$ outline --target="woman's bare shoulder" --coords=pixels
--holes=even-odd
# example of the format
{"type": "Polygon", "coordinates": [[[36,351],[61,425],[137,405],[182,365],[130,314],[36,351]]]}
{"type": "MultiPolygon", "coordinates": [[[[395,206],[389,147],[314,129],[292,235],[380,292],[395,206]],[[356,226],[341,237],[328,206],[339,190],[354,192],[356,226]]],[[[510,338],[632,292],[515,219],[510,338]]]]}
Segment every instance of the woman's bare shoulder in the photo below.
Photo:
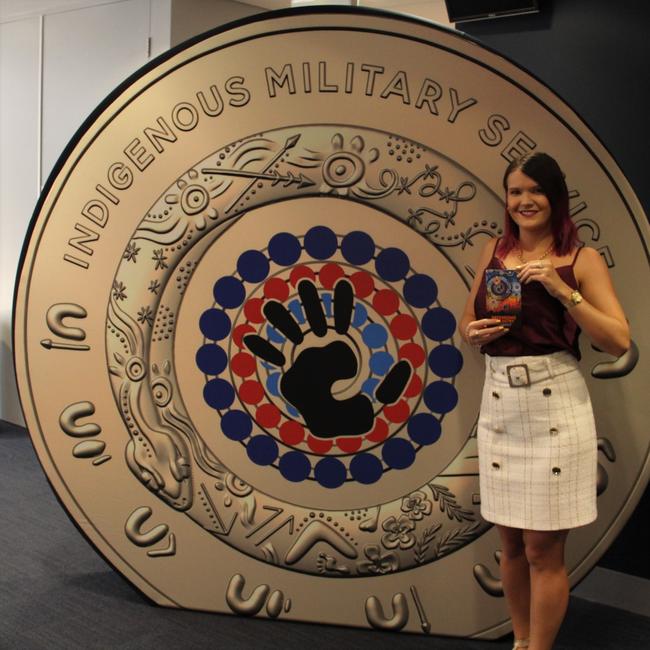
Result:
{"type": "Polygon", "coordinates": [[[591,262],[602,259],[600,252],[594,248],[585,245],[580,248],[578,258],[578,262],[582,258],[584,258],[591,262]]]}
{"type": "Polygon", "coordinates": [[[479,260],[483,263],[487,264],[490,260],[496,253],[496,249],[500,240],[492,238],[487,241],[483,246],[481,250],[479,260]]]}
{"type": "Polygon", "coordinates": [[[575,265],[579,268],[592,268],[595,266],[602,268],[605,264],[604,260],[599,251],[591,247],[585,245],[579,249],[576,253],[575,265]]]}

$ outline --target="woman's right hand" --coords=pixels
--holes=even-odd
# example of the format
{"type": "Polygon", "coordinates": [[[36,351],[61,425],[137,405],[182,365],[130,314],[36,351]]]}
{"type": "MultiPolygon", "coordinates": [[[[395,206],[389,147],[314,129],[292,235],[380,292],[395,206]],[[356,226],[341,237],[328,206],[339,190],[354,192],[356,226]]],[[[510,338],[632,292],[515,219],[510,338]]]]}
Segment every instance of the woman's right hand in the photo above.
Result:
{"type": "Polygon", "coordinates": [[[500,319],[490,318],[484,319],[470,321],[465,328],[464,337],[468,343],[479,347],[489,343],[503,336],[509,329],[502,325],[500,319]]]}

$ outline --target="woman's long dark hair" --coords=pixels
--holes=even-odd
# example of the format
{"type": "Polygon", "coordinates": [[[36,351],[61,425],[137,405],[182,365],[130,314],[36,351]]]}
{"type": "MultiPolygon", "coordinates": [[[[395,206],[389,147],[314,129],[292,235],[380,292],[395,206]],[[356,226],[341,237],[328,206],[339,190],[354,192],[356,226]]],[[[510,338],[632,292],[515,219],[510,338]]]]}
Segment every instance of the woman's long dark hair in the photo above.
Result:
{"type": "MultiPolygon", "coordinates": [[[[504,173],[503,186],[507,196],[507,181],[510,174],[518,169],[532,179],[537,182],[549,201],[551,209],[551,227],[553,238],[554,253],[559,256],[567,255],[579,242],[576,228],[569,214],[569,200],[568,191],[564,176],[557,162],[548,154],[540,152],[533,152],[511,162],[504,173]]],[[[519,245],[519,228],[506,209],[504,235],[500,241],[498,253],[501,258],[505,257],[511,250],[519,245]]]]}

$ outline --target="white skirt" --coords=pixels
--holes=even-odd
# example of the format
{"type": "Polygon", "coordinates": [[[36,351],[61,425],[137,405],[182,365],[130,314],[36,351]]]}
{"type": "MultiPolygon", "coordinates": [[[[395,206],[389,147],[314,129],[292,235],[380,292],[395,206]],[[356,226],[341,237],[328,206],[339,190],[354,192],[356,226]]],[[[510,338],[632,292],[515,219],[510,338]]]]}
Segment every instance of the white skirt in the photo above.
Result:
{"type": "Polygon", "coordinates": [[[485,520],[510,527],[533,530],[555,530],[572,528],[588,524],[596,518],[597,440],[594,418],[587,387],[574,357],[566,351],[548,355],[513,357],[486,357],[486,371],[478,429],[481,513],[485,520]]]}

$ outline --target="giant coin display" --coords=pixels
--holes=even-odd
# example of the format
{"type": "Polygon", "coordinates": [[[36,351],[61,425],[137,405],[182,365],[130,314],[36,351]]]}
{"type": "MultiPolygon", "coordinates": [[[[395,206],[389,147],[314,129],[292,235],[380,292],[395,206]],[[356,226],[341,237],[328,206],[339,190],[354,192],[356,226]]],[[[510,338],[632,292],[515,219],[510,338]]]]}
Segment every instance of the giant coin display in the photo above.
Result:
{"type": "MultiPolygon", "coordinates": [[[[503,231],[502,172],[511,158],[537,148],[557,156],[567,174],[573,215],[584,243],[596,247],[606,259],[639,343],[649,311],[634,287],[648,283],[647,222],[627,182],[595,136],[556,95],[521,69],[456,32],[388,14],[326,10],[270,14],[204,36],[152,62],[113,93],[81,128],[47,183],[25,246],[15,307],[15,354],[24,413],[41,463],[66,510],[101,554],[141,591],[161,605],[266,617],[449,635],[495,637],[509,629],[499,576],[497,534],[480,516],[475,430],[482,378],[482,358],[461,344],[456,328],[481,246],[503,231]]],[[[606,378],[590,380],[601,439],[599,520],[571,535],[567,558],[573,583],[585,575],[627,518],[647,480],[647,360],[626,358],[613,365],[606,356],[585,348],[584,370],[606,378]]]]}

